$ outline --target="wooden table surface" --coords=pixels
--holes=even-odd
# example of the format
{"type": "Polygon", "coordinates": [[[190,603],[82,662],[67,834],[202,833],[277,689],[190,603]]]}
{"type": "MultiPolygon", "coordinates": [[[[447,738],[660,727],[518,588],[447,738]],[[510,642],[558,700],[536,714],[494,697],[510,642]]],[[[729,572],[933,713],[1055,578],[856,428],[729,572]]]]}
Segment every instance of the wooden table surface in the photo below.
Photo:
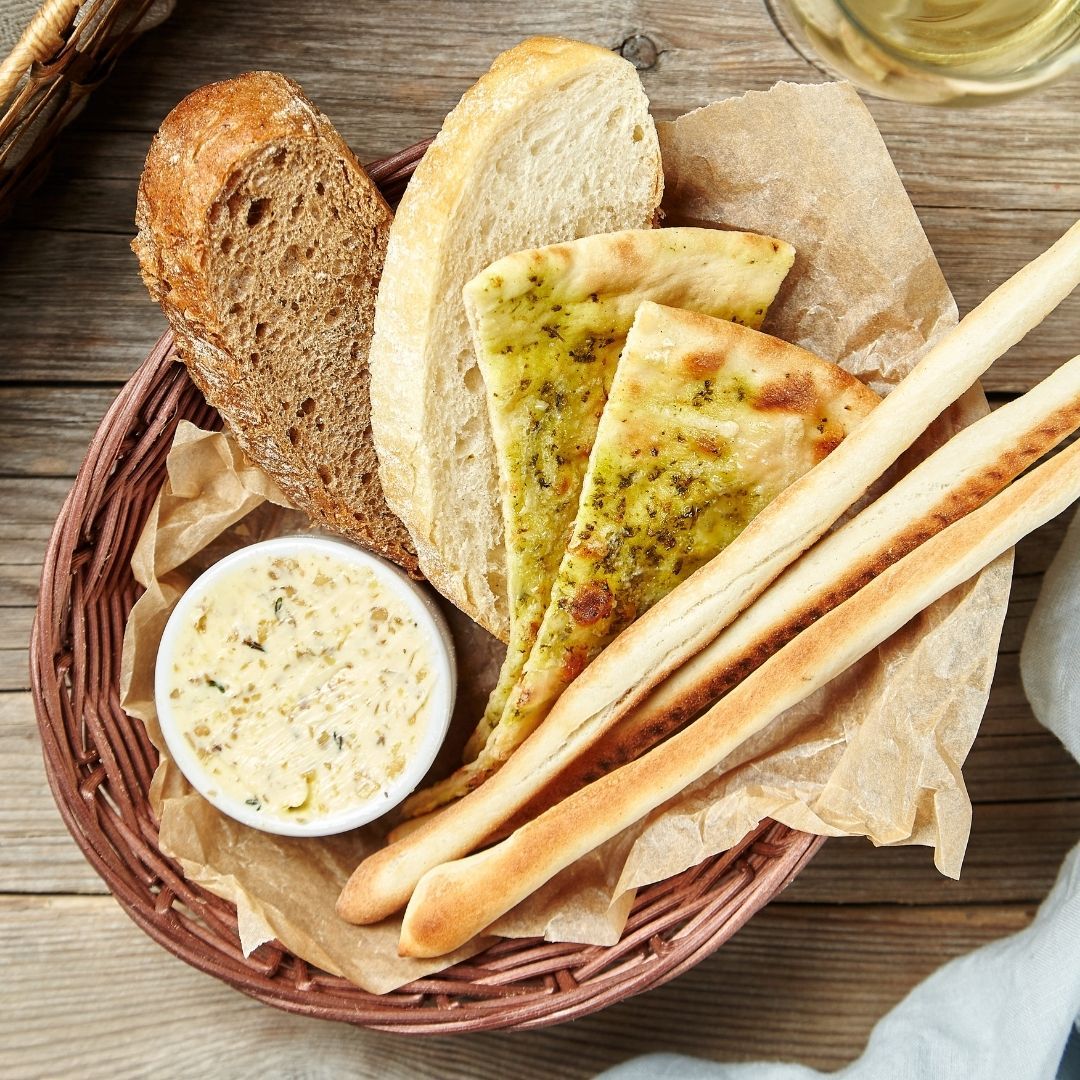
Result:
{"type": "MultiPolygon", "coordinates": [[[[43,551],[55,515],[103,411],[166,325],[138,279],[129,244],[137,178],[151,134],[176,101],[202,83],[253,68],[277,68],[297,78],[367,161],[434,133],[444,114],[497,53],[531,33],[560,33],[615,47],[637,33],[655,43],[655,63],[641,74],[658,118],[667,118],[744,89],[765,89],[777,80],[822,81],[823,76],[775,31],[761,0],[593,0],[329,3],[325,0],[269,0],[261,4],[182,0],[173,18],[134,47],[63,140],[50,178],[0,236],[0,627],[0,774],[7,796],[0,805],[0,1074],[7,1076],[351,1076],[513,1077],[586,1076],[637,1053],[669,1049],[719,1059],[784,1058],[832,1069],[858,1055],[875,1020],[943,961],[1024,926],[1080,831],[1080,770],[1033,719],[1020,685],[1017,656],[1026,618],[1066,522],[1058,520],[1023,542],[989,710],[964,772],[975,808],[971,842],[961,881],[938,877],[926,849],[874,849],[861,839],[832,840],[794,885],[709,960],[671,984],[568,1026],[540,1032],[429,1039],[392,1036],[278,1013],[183,965],[145,937],[112,900],[61,825],[43,776],[25,654],[43,551]]],[[[963,312],[1052,241],[1080,214],[1080,78],[1027,98],[977,111],[931,110],[878,101],[869,102],[963,312]]],[[[990,371],[985,385],[996,402],[1027,387],[1080,347],[1079,294],[990,371]]]]}

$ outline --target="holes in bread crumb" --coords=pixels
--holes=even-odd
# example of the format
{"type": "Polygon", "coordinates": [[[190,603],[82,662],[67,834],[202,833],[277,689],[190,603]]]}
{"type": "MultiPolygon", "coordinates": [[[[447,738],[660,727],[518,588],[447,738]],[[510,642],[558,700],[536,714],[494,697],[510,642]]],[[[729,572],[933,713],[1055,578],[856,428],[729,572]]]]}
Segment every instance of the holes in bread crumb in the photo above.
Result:
{"type": "Polygon", "coordinates": [[[260,198],[252,201],[249,205],[246,219],[246,223],[249,228],[257,226],[263,219],[269,207],[270,198],[260,198]]]}
{"type": "Polygon", "coordinates": [[[299,430],[296,426],[290,426],[287,431],[287,436],[291,444],[294,446],[298,445],[300,435],[299,430]]]}
{"type": "Polygon", "coordinates": [[[635,125],[632,134],[632,140],[635,142],[640,142],[644,137],[644,132],[641,125],[635,125]]]}
{"type": "Polygon", "coordinates": [[[256,351],[249,354],[249,361],[253,367],[257,367],[259,364],[261,358],[259,352],[256,351]]]}
{"type": "Polygon", "coordinates": [[[313,256],[315,251],[315,246],[308,246],[305,250],[305,258],[310,260],[313,256]]]}
{"type": "Polygon", "coordinates": [[[264,340],[267,329],[267,324],[263,322],[256,323],[254,330],[254,337],[256,342],[260,342],[264,340]]]}
{"type": "Polygon", "coordinates": [[[322,432],[325,427],[322,417],[316,417],[315,422],[315,427],[318,432],[322,432]]]}
{"type": "Polygon", "coordinates": [[[290,213],[291,219],[296,220],[301,214],[303,209],[304,197],[302,194],[298,196],[296,201],[292,207],[290,213]]]}
{"type": "Polygon", "coordinates": [[[287,155],[287,150],[283,146],[274,156],[271,161],[272,165],[276,167],[281,167],[285,162],[287,155]]]}
{"type": "Polygon", "coordinates": [[[298,247],[294,244],[288,246],[282,256],[280,266],[283,274],[290,275],[294,273],[299,269],[300,255],[298,247]]]}
{"type": "Polygon", "coordinates": [[[324,486],[329,486],[332,479],[332,475],[330,469],[325,465],[320,465],[317,470],[320,480],[324,486]]]}
{"type": "Polygon", "coordinates": [[[235,302],[229,307],[228,312],[229,315],[235,315],[240,314],[243,310],[243,306],[240,302],[235,302]]]}
{"type": "Polygon", "coordinates": [[[322,181],[317,181],[314,188],[315,192],[318,196],[323,196],[325,192],[325,187],[322,181]]]}
{"type": "Polygon", "coordinates": [[[464,382],[467,390],[473,393],[479,393],[483,391],[484,387],[482,374],[478,366],[474,365],[467,370],[464,377],[464,382]]]}
{"type": "Polygon", "coordinates": [[[340,319],[340,308],[336,307],[331,307],[325,314],[324,319],[325,325],[332,326],[340,319]]]}
{"type": "Polygon", "coordinates": [[[315,406],[315,402],[313,398],[307,397],[301,404],[297,412],[297,416],[309,416],[314,412],[315,406]]]}
{"type": "Polygon", "coordinates": [[[226,203],[230,216],[235,217],[238,213],[247,196],[240,190],[236,190],[227,198],[226,203]]]}
{"type": "Polygon", "coordinates": [[[223,255],[228,255],[232,249],[234,242],[232,236],[225,236],[221,239],[219,247],[223,255]]]}

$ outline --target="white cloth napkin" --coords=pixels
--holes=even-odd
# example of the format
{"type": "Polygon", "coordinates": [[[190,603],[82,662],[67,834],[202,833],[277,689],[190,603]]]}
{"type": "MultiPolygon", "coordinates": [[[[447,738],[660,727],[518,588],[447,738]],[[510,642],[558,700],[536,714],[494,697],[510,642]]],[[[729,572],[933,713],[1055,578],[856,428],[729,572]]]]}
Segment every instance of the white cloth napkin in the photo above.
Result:
{"type": "MultiPolygon", "coordinates": [[[[1080,843],[1066,857],[1056,883],[1028,928],[948,963],[916,988],[875,1026],[862,1057],[837,1072],[826,1074],[800,1065],[776,1063],[717,1064],[669,1054],[640,1057],[602,1073],[603,1080],[808,1080],[825,1077],[845,1080],[1054,1080],[1070,1033],[1080,1017],[1080,843]]],[[[1059,737],[1072,754],[1080,760],[1080,516],[1078,512],[1046,577],[1028,626],[1021,655],[1021,671],[1025,690],[1038,719],[1059,737]]]]}

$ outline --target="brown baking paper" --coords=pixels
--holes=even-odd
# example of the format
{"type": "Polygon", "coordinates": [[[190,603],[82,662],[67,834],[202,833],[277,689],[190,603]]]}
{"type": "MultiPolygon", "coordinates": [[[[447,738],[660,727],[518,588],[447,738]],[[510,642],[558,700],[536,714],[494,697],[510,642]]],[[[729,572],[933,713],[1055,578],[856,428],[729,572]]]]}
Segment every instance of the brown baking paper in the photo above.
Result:
{"type": "MultiPolygon", "coordinates": [[[[765,816],[813,833],[866,835],[875,843],[932,845],[939,870],[958,875],[970,826],[970,806],[960,769],[978,727],[989,690],[1009,588],[1011,557],[1007,555],[929,609],[840,678],[781,718],[687,791],[557,876],[492,928],[493,933],[602,944],[618,941],[637,887],[669,876],[737,843],[765,816]]],[[[904,375],[929,342],[956,323],[955,305],[870,114],[849,86],[780,86],[719,103],[659,126],[667,186],[664,207],[669,224],[705,224],[769,233],[791,242],[799,252],[765,329],[841,363],[884,393],[904,375]]],[[[251,830],[223,816],[197,796],[164,754],[150,794],[161,821],[161,849],[179,860],[189,878],[237,904],[241,942],[246,952],[272,937],[309,962],[380,993],[476,952],[483,940],[439,961],[404,960],[395,953],[400,919],[363,929],[346,925],[333,912],[339,890],[358,861],[383,840],[384,824],[325,840],[291,840],[251,830]]],[[[160,750],[152,696],[153,665],[165,618],[193,575],[234,547],[303,526],[273,484],[246,462],[230,438],[181,425],[169,461],[169,478],[140,541],[132,566],[147,590],[131,614],[124,646],[123,707],[143,720],[160,750]]],[[[432,775],[451,769],[494,681],[503,647],[447,605],[458,649],[460,693],[449,740],[432,775]]],[[[974,390],[937,422],[908,456],[913,462],[987,409],[982,394],[974,390]]]]}
{"type": "MultiPolygon", "coordinates": [[[[237,904],[239,936],[245,955],[272,938],[305,960],[374,992],[385,992],[471,954],[483,945],[482,940],[437,961],[406,960],[396,955],[400,921],[362,928],[347,925],[334,913],[335,900],[356,863],[382,842],[384,828],[372,827],[318,840],[279,837],[241,825],[215,809],[192,789],[168,756],[157,722],[153,698],[154,662],[167,617],[184,590],[201,571],[235,549],[272,536],[309,530],[307,517],[291,508],[277,486],[247,461],[229,434],[205,432],[181,421],[167,463],[168,478],[151,511],[131,562],[135,578],[147,588],[132,610],[126,627],[121,674],[121,701],[125,711],[143,720],[162,758],[151,785],[151,805],[158,816],[160,849],[180,862],[188,879],[237,904]]],[[[461,688],[455,710],[455,725],[459,730],[477,714],[499,667],[501,646],[458,612],[448,613],[457,651],[461,688]]],[[[461,751],[461,743],[447,745],[435,767],[447,771],[461,751]]]]}

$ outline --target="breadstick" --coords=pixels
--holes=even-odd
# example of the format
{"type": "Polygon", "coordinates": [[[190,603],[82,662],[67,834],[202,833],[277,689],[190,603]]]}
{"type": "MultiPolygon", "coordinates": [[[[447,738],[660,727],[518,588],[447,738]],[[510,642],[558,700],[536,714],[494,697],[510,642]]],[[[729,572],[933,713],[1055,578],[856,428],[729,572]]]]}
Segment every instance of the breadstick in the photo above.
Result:
{"type": "Polygon", "coordinates": [[[491,779],[403,839],[372,855],[356,869],[339,898],[338,911],[347,920],[363,924],[378,921],[404,905],[424,872],[471,850],[619,720],[665,678],[702,649],[837,520],[951,402],[1080,283],[1080,221],[1052,247],[1002,285],[929,350],[912,371],[834,451],[763,510],[734,542],[632,625],[569,687],[540,727],[491,779]]]}
{"type": "Polygon", "coordinates": [[[878,577],[792,640],[698,720],[644,756],[574,794],[490,849],[432,869],[420,880],[405,913],[399,949],[402,956],[440,956],[466,942],[572,862],[645,816],[717,765],[739,745],[850,666],[928,606],[1080,497],[1080,442],[1058,455],[882,572],[878,577]]]}

